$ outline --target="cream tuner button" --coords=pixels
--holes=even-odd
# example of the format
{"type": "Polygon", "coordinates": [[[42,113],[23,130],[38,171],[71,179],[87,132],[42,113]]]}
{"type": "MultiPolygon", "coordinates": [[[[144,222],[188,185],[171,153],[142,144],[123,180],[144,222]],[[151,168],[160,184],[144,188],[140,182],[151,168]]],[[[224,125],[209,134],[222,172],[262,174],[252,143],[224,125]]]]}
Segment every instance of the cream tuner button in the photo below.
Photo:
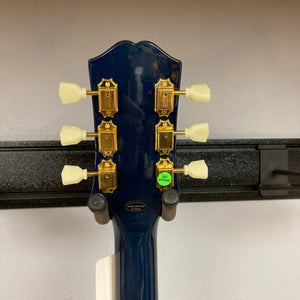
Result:
{"type": "Polygon", "coordinates": [[[184,174],[187,175],[188,175],[193,178],[202,179],[207,179],[208,177],[208,168],[204,160],[197,160],[199,161],[194,161],[189,164],[184,166],[184,174]]]}
{"type": "Polygon", "coordinates": [[[193,141],[198,142],[206,142],[209,134],[209,128],[208,123],[197,123],[199,124],[195,124],[190,127],[185,129],[185,137],[189,138],[193,141]]]}
{"type": "Polygon", "coordinates": [[[82,180],[86,180],[88,175],[87,173],[87,169],[84,169],[84,170],[77,166],[65,165],[62,171],[61,176],[63,185],[67,185],[76,184],[82,181],[82,180]]]}
{"type": "Polygon", "coordinates": [[[63,104],[75,103],[79,101],[83,98],[86,98],[87,94],[86,88],[83,88],[78,85],[74,83],[61,82],[59,88],[59,96],[63,104]]]}
{"type": "Polygon", "coordinates": [[[86,130],[83,130],[78,127],[74,126],[63,126],[60,133],[61,145],[65,146],[70,145],[78,144],[80,142],[84,140],[86,140],[87,134],[86,135],[86,130]]]}
{"type": "Polygon", "coordinates": [[[199,84],[197,85],[193,85],[189,88],[186,88],[185,92],[185,96],[190,99],[197,102],[209,102],[211,98],[211,92],[209,87],[205,84],[199,84]]]}

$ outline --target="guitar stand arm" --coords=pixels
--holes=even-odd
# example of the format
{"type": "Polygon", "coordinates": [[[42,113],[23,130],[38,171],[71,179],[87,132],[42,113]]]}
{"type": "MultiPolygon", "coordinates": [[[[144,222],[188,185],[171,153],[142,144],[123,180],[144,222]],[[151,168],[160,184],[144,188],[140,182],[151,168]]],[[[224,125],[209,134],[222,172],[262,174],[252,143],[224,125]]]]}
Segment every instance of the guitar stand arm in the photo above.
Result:
{"type": "Polygon", "coordinates": [[[179,201],[179,193],[174,189],[170,189],[165,191],[162,193],[161,201],[162,199],[162,208],[161,217],[166,221],[170,221],[174,219],[176,215],[176,211],[177,205],[179,201]]]}
{"type": "Polygon", "coordinates": [[[95,220],[100,224],[107,224],[110,220],[110,218],[108,208],[108,204],[107,200],[105,196],[99,193],[94,193],[96,194],[91,194],[88,201],[88,206],[90,210],[94,213],[95,220]]]}

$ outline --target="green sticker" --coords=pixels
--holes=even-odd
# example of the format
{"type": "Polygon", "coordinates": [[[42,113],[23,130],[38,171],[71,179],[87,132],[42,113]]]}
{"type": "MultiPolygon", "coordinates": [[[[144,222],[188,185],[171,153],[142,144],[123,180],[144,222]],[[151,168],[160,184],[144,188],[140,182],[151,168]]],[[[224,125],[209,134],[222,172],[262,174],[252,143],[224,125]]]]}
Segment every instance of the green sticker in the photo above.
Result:
{"type": "Polygon", "coordinates": [[[162,172],[162,174],[161,172],[157,178],[157,182],[162,186],[166,186],[169,185],[172,181],[172,176],[167,172],[162,172]]]}

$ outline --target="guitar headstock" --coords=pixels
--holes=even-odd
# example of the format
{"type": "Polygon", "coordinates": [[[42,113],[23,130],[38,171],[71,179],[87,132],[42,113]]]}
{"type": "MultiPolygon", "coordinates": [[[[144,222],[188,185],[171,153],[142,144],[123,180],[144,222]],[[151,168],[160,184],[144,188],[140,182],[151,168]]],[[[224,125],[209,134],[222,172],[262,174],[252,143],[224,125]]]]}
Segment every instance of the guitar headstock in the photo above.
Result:
{"type": "Polygon", "coordinates": [[[62,175],[63,184],[74,184],[90,177],[94,177],[93,187],[88,205],[95,214],[96,220],[102,224],[108,222],[112,217],[119,226],[128,230],[142,230],[148,226],[153,226],[160,214],[166,221],[174,218],[179,197],[178,183],[176,173],[183,173],[192,177],[205,179],[208,175],[207,166],[203,160],[191,163],[181,168],[175,168],[175,136],[181,134],[195,141],[205,142],[208,135],[208,123],[196,124],[182,131],[176,131],[178,102],[179,95],[183,95],[195,101],[206,102],[210,101],[210,89],[205,85],[194,85],[183,91],[179,90],[181,71],[181,62],[169,56],[155,45],[149,42],[142,42],[135,44],[128,41],[124,41],[117,44],[101,55],[89,60],[89,68],[91,87],[91,92],[75,84],[61,83],[59,94],[63,103],[69,103],[76,102],[88,95],[92,96],[94,119],[94,132],[89,133],[77,127],[64,126],[61,132],[61,139],[62,145],[76,144],[88,137],[95,137],[95,170],[86,171],[74,166],[65,166],[62,175]]]}

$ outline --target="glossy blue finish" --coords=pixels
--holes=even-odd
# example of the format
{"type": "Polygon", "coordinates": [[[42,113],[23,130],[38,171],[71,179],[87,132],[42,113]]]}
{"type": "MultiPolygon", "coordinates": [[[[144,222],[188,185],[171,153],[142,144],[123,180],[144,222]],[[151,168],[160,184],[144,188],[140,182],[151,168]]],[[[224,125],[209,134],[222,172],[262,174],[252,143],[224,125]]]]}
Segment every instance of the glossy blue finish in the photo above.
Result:
{"type": "MultiPolygon", "coordinates": [[[[117,190],[112,194],[106,194],[113,221],[115,234],[115,251],[117,259],[116,268],[117,279],[116,292],[116,300],[157,300],[156,255],[156,236],[158,220],[161,210],[161,192],[156,186],[155,165],[159,158],[159,154],[155,151],[154,130],[159,119],[154,110],[154,86],[160,78],[170,78],[176,89],[179,89],[181,70],[181,62],[169,56],[154,44],[149,42],[141,42],[136,44],[128,41],[124,41],[117,44],[103,54],[89,61],[89,67],[91,86],[91,90],[97,90],[97,84],[104,78],[112,78],[118,85],[119,111],[112,120],[117,126],[119,151],[113,155],[113,161],[117,164],[118,182],[117,190]],[[147,204],[147,209],[139,213],[130,212],[125,209],[125,204],[131,201],[140,201],[147,204]]],[[[98,99],[95,95],[93,102],[95,130],[104,117],[98,112],[98,99]]],[[[176,96],[174,111],[169,118],[176,128],[177,108],[178,100],[176,96]]],[[[98,152],[96,142],[96,160],[95,169],[103,158],[98,152]]],[[[99,193],[97,177],[93,185],[92,193],[99,193]]],[[[171,160],[175,162],[175,150],[170,155],[171,160]]],[[[177,180],[175,180],[175,188],[178,189],[177,180]]]]}

